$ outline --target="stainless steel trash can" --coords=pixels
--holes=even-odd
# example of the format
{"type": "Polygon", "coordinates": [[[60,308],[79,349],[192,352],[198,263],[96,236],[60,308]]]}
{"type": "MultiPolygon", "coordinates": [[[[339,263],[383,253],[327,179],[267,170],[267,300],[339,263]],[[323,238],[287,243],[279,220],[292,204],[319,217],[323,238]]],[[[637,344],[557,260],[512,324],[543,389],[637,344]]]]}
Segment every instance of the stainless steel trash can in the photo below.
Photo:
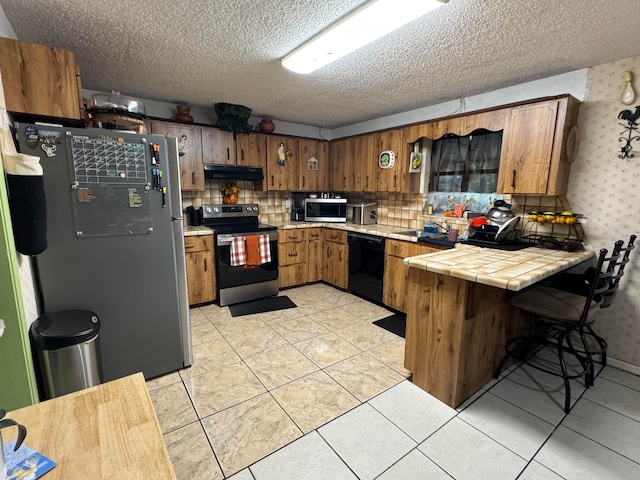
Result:
{"type": "Polygon", "coordinates": [[[42,315],[32,323],[29,331],[39,389],[42,400],[53,398],[101,383],[101,367],[99,361],[98,339],[100,328],[99,318],[94,312],[87,310],[66,310],[42,315]]]}

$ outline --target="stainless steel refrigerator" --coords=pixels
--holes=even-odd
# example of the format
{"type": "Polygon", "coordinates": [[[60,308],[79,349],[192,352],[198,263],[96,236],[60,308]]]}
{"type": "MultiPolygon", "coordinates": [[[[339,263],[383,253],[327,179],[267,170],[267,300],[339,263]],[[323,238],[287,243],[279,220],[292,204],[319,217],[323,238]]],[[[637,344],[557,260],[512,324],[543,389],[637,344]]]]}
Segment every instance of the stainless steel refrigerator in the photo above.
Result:
{"type": "Polygon", "coordinates": [[[34,268],[45,313],[79,308],[95,311],[101,322],[99,346],[104,382],[141,371],[148,379],[192,364],[192,357],[185,261],[177,139],[151,135],[140,135],[100,129],[71,129],[42,125],[16,124],[20,152],[39,156],[44,173],[47,219],[47,249],[35,257],[34,268]]]}

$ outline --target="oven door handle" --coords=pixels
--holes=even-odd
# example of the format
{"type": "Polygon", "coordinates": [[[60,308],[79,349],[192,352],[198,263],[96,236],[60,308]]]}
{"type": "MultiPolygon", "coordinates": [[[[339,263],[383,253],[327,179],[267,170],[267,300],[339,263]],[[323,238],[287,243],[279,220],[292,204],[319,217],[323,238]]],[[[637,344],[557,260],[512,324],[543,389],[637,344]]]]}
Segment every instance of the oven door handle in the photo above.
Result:
{"type": "Polygon", "coordinates": [[[278,237],[278,231],[272,231],[268,232],[259,232],[243,234],[239,235],[240,234],[229,234],[217,235],[216,240],[216,246],[227,246],[231,244],[234,238],[239,237],[243,237],[255,235],[261,235],[265,233],[268,234],[270,242],[277,241],[278,237]]]}

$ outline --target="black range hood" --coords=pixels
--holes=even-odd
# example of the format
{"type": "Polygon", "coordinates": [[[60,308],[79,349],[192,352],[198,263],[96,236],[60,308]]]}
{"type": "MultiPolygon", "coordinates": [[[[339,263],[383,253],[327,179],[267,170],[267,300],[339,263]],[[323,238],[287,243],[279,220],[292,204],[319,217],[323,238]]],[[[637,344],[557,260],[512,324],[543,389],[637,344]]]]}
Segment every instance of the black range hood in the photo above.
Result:
{"type": "Polygon", "coordinates": [[[204,167],[205,179],[221,179],[244,180],[260,180],[264,179],[263,171],[261,167],[251,167],[227,165],[215,165],[205,164],[204,167]]]}

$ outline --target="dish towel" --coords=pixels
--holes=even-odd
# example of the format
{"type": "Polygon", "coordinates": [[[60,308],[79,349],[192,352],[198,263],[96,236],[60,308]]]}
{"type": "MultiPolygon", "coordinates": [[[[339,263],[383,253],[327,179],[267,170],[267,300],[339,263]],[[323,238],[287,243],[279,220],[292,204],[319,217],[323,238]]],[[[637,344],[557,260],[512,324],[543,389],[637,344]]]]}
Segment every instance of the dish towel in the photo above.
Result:
{"type": "Polygon", "coordinates": [[[261,264],[261,258],[259,244],[260,237],[256,235],[247,236],[245,241],[246,243],[246,261],[245,268],[253,268],[261,264]]]}
{"type": "Polygon", "coordinates": [[[238,236],[240,237],[233,237],[230,250],[230,266],[243,266],[246,262],[245,237],[238,236]]]}
{"type": "Polygon", "coordinates": [[[271,262],[270,244],[269,239],[269,234],[263,234],[259,236],[259,245],[260,259],[262,264],[266,263],[271,262]]]}

